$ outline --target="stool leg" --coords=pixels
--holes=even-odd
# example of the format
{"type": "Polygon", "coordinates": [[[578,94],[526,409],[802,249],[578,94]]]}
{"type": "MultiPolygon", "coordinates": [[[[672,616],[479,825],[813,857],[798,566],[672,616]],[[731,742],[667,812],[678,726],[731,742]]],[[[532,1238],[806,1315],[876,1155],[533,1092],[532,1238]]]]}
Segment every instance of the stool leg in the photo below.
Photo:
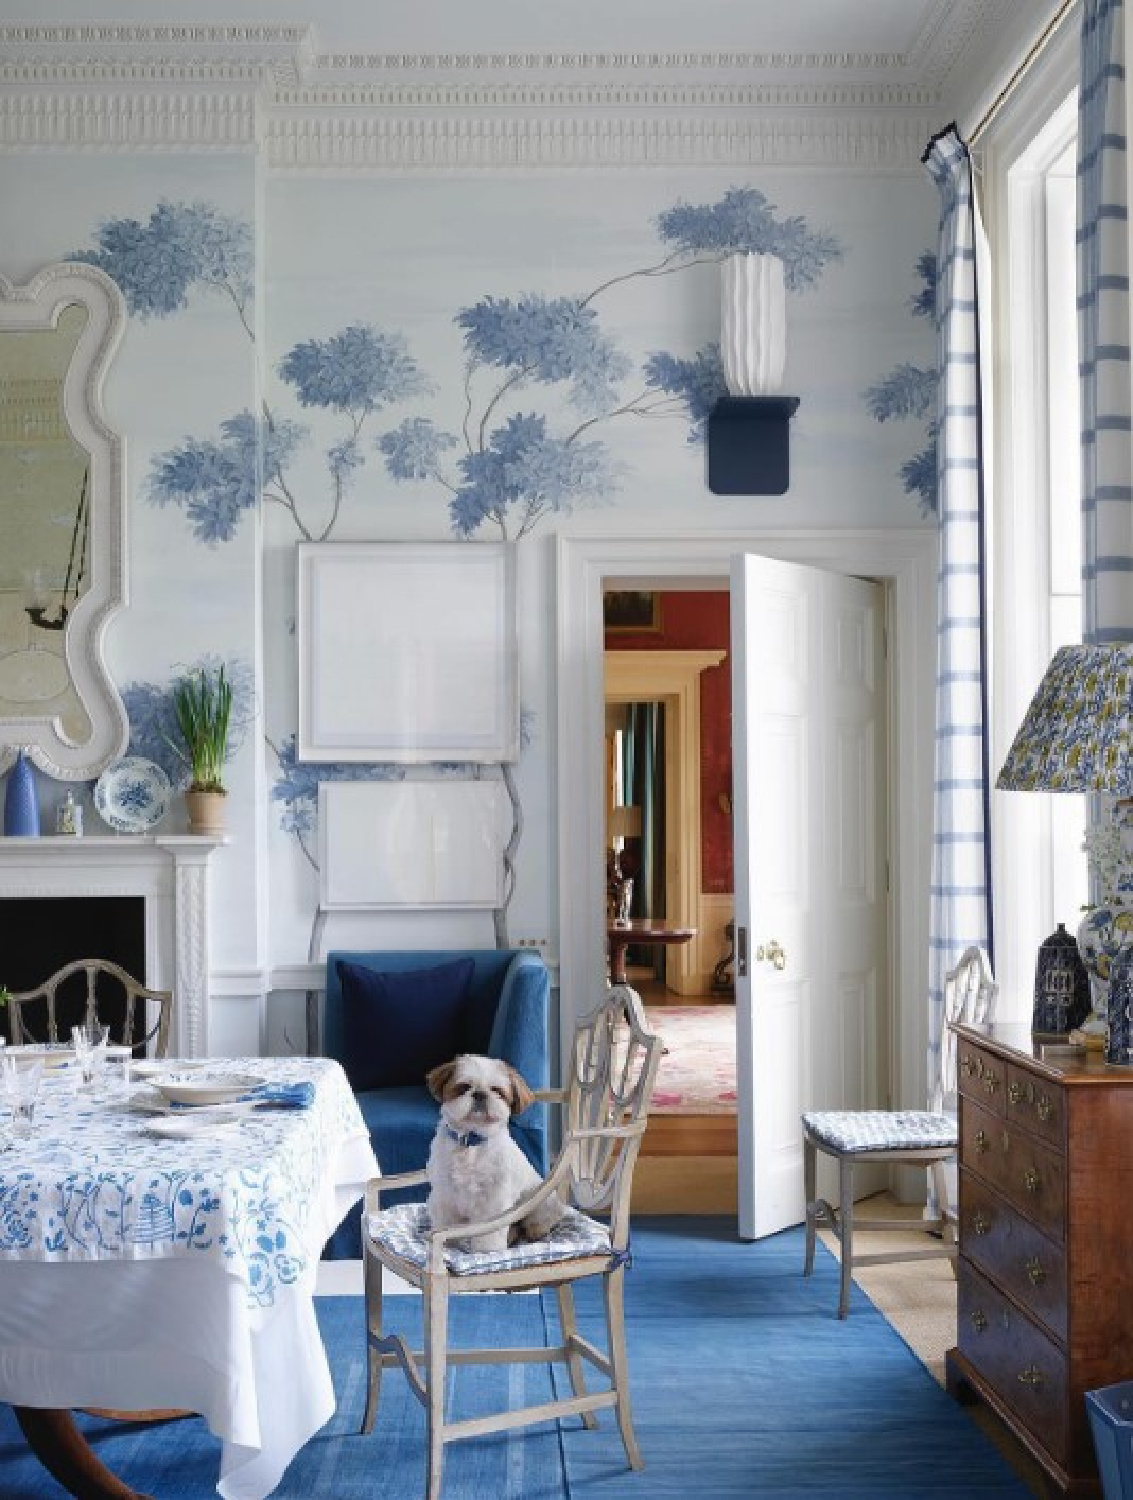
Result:
{"type": "Polygon", "coordinates": [[[817,1217],[817,1149],[814,1141],[809,1134],[804,1134],[804,1186],[805,1208],[805,1246],[804,1275],[809,1276],[813,1271],[816,1243],[817,1217]]]}

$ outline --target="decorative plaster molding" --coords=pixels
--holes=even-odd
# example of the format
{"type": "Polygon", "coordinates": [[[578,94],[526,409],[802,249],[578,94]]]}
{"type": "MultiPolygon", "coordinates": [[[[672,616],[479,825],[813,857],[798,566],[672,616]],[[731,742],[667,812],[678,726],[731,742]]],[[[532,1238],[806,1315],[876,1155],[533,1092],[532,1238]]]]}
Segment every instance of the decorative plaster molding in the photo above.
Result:
{"type": "Polygon", "coordinates": [[[265,122],[264,142],[269,167],[282,170],[367,169],[377,171],[416,171],[441,169],[570,168],[696,166],[820,166],[910,170],[917,166],[926,141],[939,126],[939,117],[926,115],[866,119],[805,115],[690,117],[682,114],[523,118],[501,116],[446,118],[375,117],[361,112],[347,115],[274,115],[265,122]]]}
{"type": "Polygon", "coordinates": [[[576,74],[583,72],[697,72],[759,74],[772,73],[827,74],[836,79],[854,72],[879,76],[905,70],[906,58],[900,53],[807,52],[757,52],[742,50],[704,52],[682,51],[628,51],[617,50],[575,53],[555,52],[327,53],[316,56],[314,66],[317,72],[381,74],[389,72],[463,73],[493,70],[509,74],[522,71],[576,74]]]}
{"type": "Polygon", "coordinates": [[[252,151],[256,148],[258,127],[255,93],[248,91],[204,93],[181,87],[176,90],[148,90],[20,91],[6,85],[0,73],[0,153],[44,151],[110,152],[165,151],[252,151]]]}
{"type": "Polygon", "coordinates": [[[927,140],[955,111],[945,100],[990,34],[1000,43],[1012,0],[920,0],[920,21],[908,51],[667,50],[432,52],[317,51],[314,28],[302,25],[32,24],[0,26],[0,151],[266,151],[267,166],[286,170],[357,167],[369,170],[765,164],[911,168],[927,140]]]}

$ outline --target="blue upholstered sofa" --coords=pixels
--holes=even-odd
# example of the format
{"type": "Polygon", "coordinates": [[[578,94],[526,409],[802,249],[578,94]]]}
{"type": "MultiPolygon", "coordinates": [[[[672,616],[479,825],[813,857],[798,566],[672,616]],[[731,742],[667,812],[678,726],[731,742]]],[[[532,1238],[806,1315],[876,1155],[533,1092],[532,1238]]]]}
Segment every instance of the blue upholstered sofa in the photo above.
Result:
{"type": "MultiPolygon", "coordinates": [[[[425,1059],[432,1066],[459,1052],[483,1053],[509,1061],[535,1089],[547,1087],[549,1080],[549,973],[540,955],[532,950],[489,949],[481,950],[362,951],[336,950],[327,953],[323,1034],[326,1054],[341,1062],[355,1090],[382,1171],[387,1175],[424,1168],[440,1110],[424,1084],[425,1059]],[[430,1007],[469,967],[457,968],[462,959],[471,965],[457,1010],[444,1001],[431,1031],[430,1007]],[[411,1053],[407,1059],[397,1057],[403,1044],[411,1053]],[[380,1082],[383,1074],[398,1079],[397,1083],[380,1082]],[[372,1086],[376,1060],[379,1086],[372,1086]]],[[[535,1104],[511,1123],[513,1136],[537,1170],[546,1172],[548,1161],[546,1106],[535,1104]]],[[[361,1254],[358,1205],[328,1241],[327,1258],[355,1258],[361,1254]]]]}

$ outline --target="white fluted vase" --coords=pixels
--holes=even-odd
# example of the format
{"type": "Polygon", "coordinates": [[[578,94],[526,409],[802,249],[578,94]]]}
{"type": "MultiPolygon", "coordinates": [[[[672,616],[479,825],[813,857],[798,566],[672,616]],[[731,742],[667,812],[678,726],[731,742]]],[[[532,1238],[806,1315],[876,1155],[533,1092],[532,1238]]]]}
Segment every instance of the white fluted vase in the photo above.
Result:
{"type": "Polygon", "coordinates": [[[721,354],[727,388],[732,396],[759,396],[781,391],[786,361],[786,294],[783,262],[779,257],[767,254],[746,253],[732,255],[722,262],[721,354]]]}

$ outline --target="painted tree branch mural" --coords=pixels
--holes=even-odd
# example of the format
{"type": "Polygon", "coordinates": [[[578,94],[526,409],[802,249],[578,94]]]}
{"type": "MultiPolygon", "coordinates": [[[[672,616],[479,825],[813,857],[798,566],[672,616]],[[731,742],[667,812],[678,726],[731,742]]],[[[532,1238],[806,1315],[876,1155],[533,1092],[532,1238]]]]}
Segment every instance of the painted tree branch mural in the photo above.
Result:
{"type": "MultiPolygon", "coordinates": [[[[612,275],[582,296],[487,296],[455,312],[453,322],[462,344],[458,431],[448,431],[420,408],[439,391],[421,368],[402,334],[359,319],[331,335],[300,340],[280,360],[275,374],[310,421],[284,415],[270,403],[223,418],[212,436],[192,435],[153,459],[143,494],[151,504],[181,510],[196,541],[213,548],[231,541],[260,500],[305,540],[326,540],[336,531],[357,479],[375,456],[394,483],[432,485],[455,537],[517,540],[582,506],[611,502],[623,471],[606,435],[625,419],[684,421],[689,443],[702,443],[708,412],[725,389],[718,346],[712,341],[690,355],[658,350],[633,359],[600,324],[599,309],[631,281],[674,276],[741,251],[772,253],[784,260],[786,287],[797,294],[817,287],[825,267],[844,253],[832,233],[812,230],[801,216],[782,216],[762,192],[737,186],[712,203],[676,203],[654,221],[662,253],[654,263],[612,275]],[[322,451],[325,489],[312,495],[305,461],[330,416],[339,431],[322,451]],[[373,430],[395,407],[411,403],[417,408],[380,432],[373,430]]],[[[133,315],[143,320],[170,317],[188,308],[193,291],[229,301],[243,336],[254,346],[252,227],[208,204],[160,202],[148,220],[110,219],[96,231],[96,249],[72,256],[101,267],[120,285],[133,315]]],[[[387,764],[305,765],[297,759],[294,735],[267,742],[280,770],[271,792],[284,831],[294,836],[312,868],[318,782],[329,779],[396,779],[405,769],[387,764]]],[[[125,691],[135,751],[167,765],[161,726],[169,715],[168,687],[138,682],[125,691]]],[[[514,781],[504,769],[515,816],[509,861],[523,825],[514,781]]]]}
{"type": "MultiPolygon", "coordinates": [[[[400,335],[359,321],[326,338],[302,340],[280,360],[277,374],[303,408],[340,417],[343,431],[324,453],[329,492],[315,500],[299,494],[292,474],[299,451],[312,443],[311,429],[264,406],[259,422],[247,411],[222,421],[218,438],[193,437],[154,460],[147,486],[151,502],[183,508],[196,539],[213,546],[231,539],[258,496],[287,517],[303,539],[325,539],[334,532],[351,485],[375,451],[395,482],[431,481],[447,504],[451,533],[464,539],[484,533],[516,541],[555,516],[612,498],[622,470],[597,429],[623,419],[682,418],[689,423],[688,441],[702,442],[707,413],[724,388],[718,347],[712,342],[689,357],[658,350],[642,358],[633,394],[624,394],[636,364],[601,327],[595,304],[632,280],[668,276],[745,251],[776,254],[784,261],[787,289],[798,293],[817,286],[825,266],[843,255],[835,235],[810,229],[802,216],[780,217],[763,192],[732,187],[715,203],[676,203],[654,222],[665,253],[656,263],[614,275],[581,297],[487,296],[453,316],[463,342],[463,417],[459,433],[449,432],[418,411],[365,444],[364,433],[387,408],[437,394],[400,335]],[[560,401],[542,410],[538,390],[557,388],[578,417],[563,421],[560,401]]],[[[169,316],[185,307],[193,286],[229,297],[249,340],[255,338],[248,314],[253,262],[251,228],[207,205],[160,203],[146,225],[134,220],[109,220],[98,231],[98,249],[75,256],[101,266],[122,286],[132,312],[144,318],[169,316]]]]}
{"type": "MultiPolygon", "coordinates": [[[[898,366],[865,392],[865,399],[872,416],[878,421],[913,419],[925,423],[926,445],[902,466],[900,472],[906,493],[918,497],[922,515],[936,514],[937,508],[937,431],[936,408],[939,377],[935,367],[924,369],[907,363],[898,366]]],[[[919,257],[916,268],[921,284],[910,300],[910,310],[916,316],[934,318],[937,263],[934,253],[926,252],[919,257]]]]}

